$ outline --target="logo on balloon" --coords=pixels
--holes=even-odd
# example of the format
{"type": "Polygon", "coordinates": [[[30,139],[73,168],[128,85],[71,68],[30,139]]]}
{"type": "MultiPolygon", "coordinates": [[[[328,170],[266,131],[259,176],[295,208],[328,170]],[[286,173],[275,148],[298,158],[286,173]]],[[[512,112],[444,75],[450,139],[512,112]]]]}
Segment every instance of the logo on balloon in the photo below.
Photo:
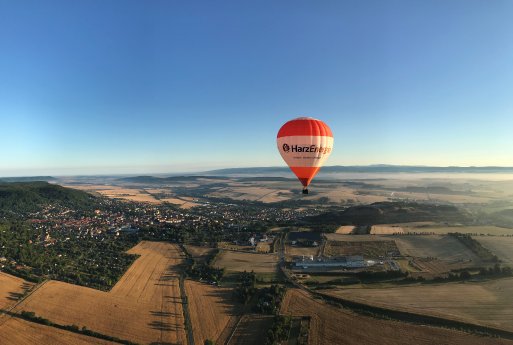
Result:
{"type": "Polygon", "coordinates": [[[290,151],[290,146],[287,144],[283,144],[283,151],[288,152],[290,151]]]}

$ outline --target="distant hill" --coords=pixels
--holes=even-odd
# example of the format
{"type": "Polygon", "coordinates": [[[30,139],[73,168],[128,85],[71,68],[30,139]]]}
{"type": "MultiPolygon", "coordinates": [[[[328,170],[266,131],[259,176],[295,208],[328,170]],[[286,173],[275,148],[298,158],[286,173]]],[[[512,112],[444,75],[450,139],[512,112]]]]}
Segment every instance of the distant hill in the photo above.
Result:
{"type": "Polygon", "coordinates": [[[450,205],[444,205],[424,204],[404,202],[380,202],[368,205],[356,206],[350,207],[342,211],[335,211],[329,212],[316,216],[307,218],[307,222],[322,224],[351,225],[362,225],[385,224],[426,221],[456,223],[465,223],[471,220],[470,215],[454,206],[450,205]]]}
{"type": "Polygon", "coordinates": [[[506,209],[496,212],[495,212],[489,215],[490,219],[496,224],[500,226],[511,227],[513,227],[513,209],[506,209]]]}
{"type": "Polygon", "coordinates": [[[82,191],[76,190],[45,182],[14,182],[10,183],[0,182],[0,215],[9,215],[30,212],[35,212],[45,205],[56,204],[63,206],[75,208],[89,208],[94,207],[95,203],[96,197],[82,191]]]}
{"type": "MultiPolygon", "coordinates": [[[[513,173],[513,167],[496,167],[492,166],[484,167],[458,167],[454,166],[444,167],[416,166],[388,165],[371,165],[367,166],[326,166],[321,169],[322,173],[513,173]]],[[[205,174],[216,175],[233,175],[256,174],[275,174],[288,173],[290,170],[285,166],[281,167],[261,167],[239,168],[231,168],[206,171],[205,174]]]]}
{"type": "Polygon", "coordinates": [[[274,182],[297,181],[296,177],[292,178],[281,177],[269,176],[256,176],[254,177],[247,177],[235,178],[237,181],[242,182],[259,182],[257,181],[268,182],[266,181],[274,182]]]}
{"type": "Polygon", "coordinates": [[[144,176],[140,176],[120,178],[116,181],[135,183],[156,183],[160,184],[164,183],[181,182],[188,182],[202,180],[207,179],[220,180],[224,180],[228,179],[220,176],[213,176],[191,175],[185,176],[178,176],[164,177],[144,176]]]}
{"type": "Polygon", "coordinates": [[[56,181],[56,178],[55,178],[51,176],[32,176],[30,177],[0,177],[0,182],[26,182],[43,181],[48,182],[52,181],[56,181]]]}

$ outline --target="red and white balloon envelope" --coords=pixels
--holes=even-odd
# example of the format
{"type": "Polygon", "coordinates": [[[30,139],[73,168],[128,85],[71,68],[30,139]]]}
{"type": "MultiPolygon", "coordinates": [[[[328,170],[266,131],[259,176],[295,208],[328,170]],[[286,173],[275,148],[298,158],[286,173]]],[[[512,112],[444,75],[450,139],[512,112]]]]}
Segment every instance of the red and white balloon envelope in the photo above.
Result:
{"type": "Polygon", "coordinates": [[[280,129],[277,135],[277,143],[278,149],[282,157],[303,185],[303,194],[308,194],[308,186],[331,153],[333,148],[333,136],[331,130],[323,121],[308,117],[300,117],[285,123],[280,129]]]}

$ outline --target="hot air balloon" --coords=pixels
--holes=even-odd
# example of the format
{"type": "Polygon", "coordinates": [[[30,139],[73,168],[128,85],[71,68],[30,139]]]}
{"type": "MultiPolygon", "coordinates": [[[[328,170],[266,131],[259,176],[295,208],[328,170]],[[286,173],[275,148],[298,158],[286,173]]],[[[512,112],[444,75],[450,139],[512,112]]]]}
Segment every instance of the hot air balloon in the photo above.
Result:
{"type": "Polygon", "coordinates": [[[279,152],[292,171],[298,178],[303,186],[303,194],[308,194],[308,186],[323,164],[332,152],[333,144],[333,136],[331,130],[323,121],[309,117],[299,117],[285,123],[280,129],[277,135],[277,144],[279,152]]]}

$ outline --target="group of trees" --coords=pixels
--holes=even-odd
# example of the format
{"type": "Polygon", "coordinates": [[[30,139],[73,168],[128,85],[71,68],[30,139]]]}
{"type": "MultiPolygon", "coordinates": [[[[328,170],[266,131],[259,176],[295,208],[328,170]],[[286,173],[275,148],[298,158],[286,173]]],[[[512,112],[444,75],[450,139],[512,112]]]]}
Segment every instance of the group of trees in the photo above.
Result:
{"type": "Polygon", "coordinates": [[[0,223],[0,254],[2,269],[11,274],[16,275],[31,281],[37,281],[47,278],[59,280],[75,284],[106,290],[111,288],[138,256],[124,253],[137,242],[137,238],[129,236],[123,236],[122,238],[106,237],[101,241],[90,237],[82,238],[71,237],[67,240],[60,239],[53,244],[46,246],[41,244],[41,235],[24,222],[14,221],[0,223]]]}
{"type": "Polygon", "coordinates": [[[253,271],[249,272],[244,271],[244,272],[239,273],[238,278],[237,276],[238,284],[234,290],[234,294],[241,303],[246,304],[250,301],[255,294],[257,290],[255,286],[256,284],[256,276],[253,271]]]}
{"type": "Polygon", "coordinates": [[[83,209],[91,209],[95,206],[96,198],[90,194],[80,191],[45,182],[27,182],[5,183],[0,182],[0,216],[13,217],[39,211],[42,207],[50,205],[58,205],[62,207],[78,208],[83,209]]]}
{"type": "Polygon", "coordinates": [[[209,282],[218,285],[222,278],[224,273],[224,268],[216,268],[204,263],[193,263],[192,265],[188,266],[186,271],[187,275],[195,279],[209,282]]]}
{"type": "Polygon", "coordinates": [[[81,328],[75,324],[71,325],[63,325],[55,323],[49,320],[42,317],[38,316],[33,312],[25,311],[21,311],[19,315],[20,318],[33,322],[61,329],[98,338],[106,340],[113,341],[117,343],[128,345],[135,345],[137,344],[130,341],[120,339],[112,336],[99,333],[88,329],[84,326],[81,328]]]}
{"type": "Polygon", "coordinates": [[[276,345],[287,340],[290,331],[291,325],[291,318],[287,316],[276,315],[274,318],[272,327],[268,330],[265,345],[276,345]]]}
{"type": "Polygon", "coordinates": [[[258,290],[257,296],[257,301],[255,305],[254,310],[259,313],[266,314],[278,314],[280,309],[281,303],[285,294],[286,290],[285,286],[279,285],[274,285],[274,284],[269,287],[265,287],[258,290]]]}
{"type": "Polygon", "coordinates": [[[199,260],[194,258],[189,254],[184,246],[180,246],[188,256],[188,260],[185,269],[185,273],[190,277],[201,281],[205,281],[219,285],[220,282],[224,274],[224,269],[211,266],[211,264],[215,258],[219,253],[218,249],[213,250],[213,252],[205,258],[199,260]]]}
{"type": "Polygon", "coordinates": [[[274,284],[268,287],[257,288],[256,285],[257,280],[254,272],[243,272],[238,274],[238,283],[234,291],[235,296],[241,303],[246,304],[250,303],[253,299],[252,305],[254,303],[253,308],[254,312],[265,314],[278,314],[286,290],[285,286],[274,284]]]}

